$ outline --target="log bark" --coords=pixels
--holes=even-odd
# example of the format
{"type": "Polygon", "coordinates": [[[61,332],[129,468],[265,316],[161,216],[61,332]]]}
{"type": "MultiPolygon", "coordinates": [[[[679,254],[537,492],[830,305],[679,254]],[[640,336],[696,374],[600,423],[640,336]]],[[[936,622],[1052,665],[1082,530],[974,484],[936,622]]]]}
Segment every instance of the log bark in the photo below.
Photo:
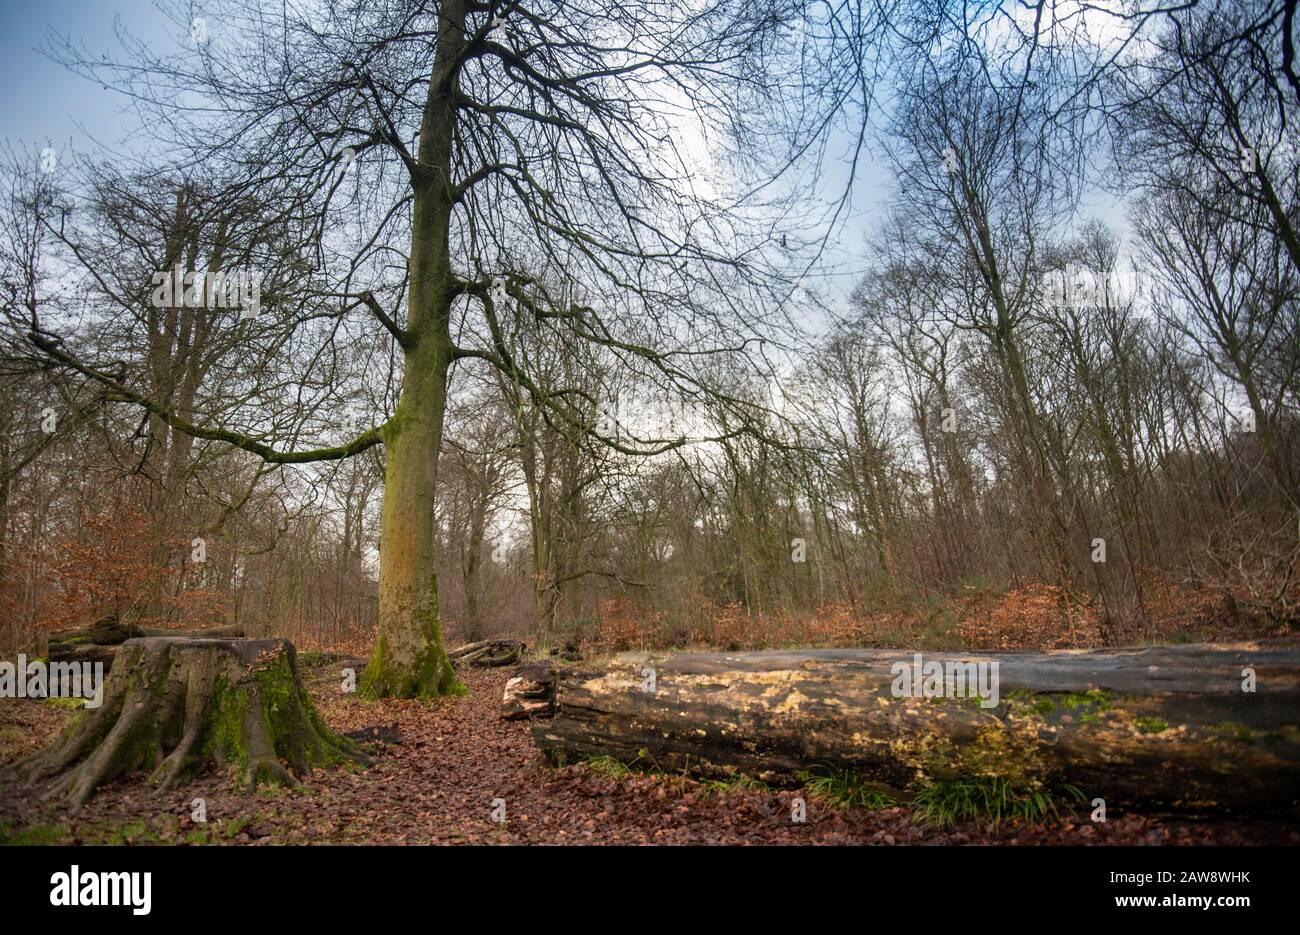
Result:
{"type": "Polygon", "coordinates": [[[539,661],[520,667],[518,674],[508,680],[504,692],[500,717],[505,720],[519,720],[537,717],[550,717],[555,711],[555,674],[549,661],[539,661]]]}
{"type": "Polygon", "coordinates": [[[448,657],[454,666],[487,667],[499,667],[516,664],[527,646],[522,641],[507,639],[478,641],[460,647],[449,652],[448,657]]]}
{"type": "Polygon", "coordinates": [[[952,663],[998,663],[998,704],[988,708],[980,698],[926,697],[897,693],[901,665],[911,672],[913,653],[887,650],[833,650],[714,654],[624,654],[605,666],[556,668],[554,720],[534,723],[534,739],[553,763],[604,754],[631,763],[719,778],[744,774],[772,783],[792,782],[821,769],[850,772],[898,791],[901,797],[944,780],[997,779],[1027,791],[1074,786],[1088,801],[1103,797],[1110,808],[1144,806],[1183,811],[1296,814],[1300,789],[1300,650],[1242,644],[1029,653],[925,653],[923,663],[939,662],[947,674],[952,663]],[[1254,691],[1243,691],[1243,670],[1254,670],[1254,691]]]}
{"type": "Polygon", "coordinates": [[[210,763],[237,769],[247,787],[265,783],[295,785],[315,766],[349,762],[364,763],[368,760],[354,743],[333,733],[320,718],[299,679],[294,646],[284,639],[247,640],[152,637],[129,639],[119,647],[117,667],[104,686],[101,706],[84,714],[57,743],[0,772],[0,779],[31,783],[50,782],[44,798],[67,797],[78,808],[104,783],[139,770],[150,770],[149,781],[164,792],[210,763]]]}
{"type": "Polygon", "coordinates": [[[48,657],[51,662],[102,663],[106,672],[110,671],[119,649],[119,645],[83,644],[76,643],[72,644],[51,642],[48,649],[48,657]]]}

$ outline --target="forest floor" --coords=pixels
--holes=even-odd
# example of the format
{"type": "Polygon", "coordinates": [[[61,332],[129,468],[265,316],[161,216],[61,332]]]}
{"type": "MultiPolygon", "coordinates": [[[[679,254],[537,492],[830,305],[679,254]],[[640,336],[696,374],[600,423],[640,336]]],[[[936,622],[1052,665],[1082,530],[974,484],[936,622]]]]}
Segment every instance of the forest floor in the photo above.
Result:
{"type": "MultiPolygon", "coordinates": [[[[1115,815],[1105,823],[1092,823],[1085,812],[1031,824],[967,825],[941,830],[922,828],[902,806],[874,811],[836,808],[815,798],[808,799],[807,823],[791,822],[792,799],[804,792],[715,787],[675,776],[638,774],[608,775],[588,764],[552,769],[540,759],[526,722],[502,722],[497,713],[508,670],[470,670],[462,675],[470,694],[433,703],[398,701],[367,702],[340,692],[335,670],[307,670],[308,685],[325,719],[338,731],[396,723],[400,744],[373,744],[374,764],[366,770],[319,770],[300,788],[238,792],[226,775],[209,774],[172,793],[158,796],[142,783],[128,779],[108,785],[79,812],[41,801],[33,789],[0,788],[0,843],[471,844],[773,844],[796,843],[847,844],[1300,844],[1300,826],[1264,821],[1193,820],[1155,815],[1115,815]],[[207,823],[191,821],[194,799],[204,799],[207,823]],[[505,801],[505,822],[493,821],[494,800],[505,801]]],[[[0,762],[11,760],[51,741],[76,712],[40,701],[5,699],[0,705],[0,762]]]]}

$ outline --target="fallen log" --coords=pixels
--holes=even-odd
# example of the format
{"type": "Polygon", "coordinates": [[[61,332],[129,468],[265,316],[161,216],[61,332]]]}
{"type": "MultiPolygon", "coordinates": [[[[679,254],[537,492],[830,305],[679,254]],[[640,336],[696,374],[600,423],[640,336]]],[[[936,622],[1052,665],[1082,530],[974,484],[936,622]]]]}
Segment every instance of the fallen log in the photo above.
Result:
{"type": "Polygon", "coordinates": [[[129,639],[152,637],[187,637],[220,639],[243,638],[245,634],[242,625],[215,626],[186,631],[174,629],[144,627],[134,624],[120,622],[116,617],[110,616],[102,618],[89,627],[80,630],[53,634],[51,640],[71,644],[119,645],[129,639]]]}
{"type": "Polygon", "coordinates": [[[121,623],[115,618],[108,617],[83,630],[53,635],[49,641],[47,653],[50,662],[102,663],[106,671],[110,671],[120,645],[127,640],[154,637],[171,637],[221,639],[233,639],[244,638],[245,632],[242,625],[221,626],[188,631],[141,627],[137,625],[121,623]]]}
{"type": "Polygon", "coordinates": [[[116,645],[84,644],[71,644],[51,642],[48,649],[48,657],[51,662],[103,663],[105,673],[110,670],[120,647],[116,645]]]}
{"type": "Polygon", "coordinates": [[[555,674],[549,661],[539,661],[520,667],[516,675],[508,680],[504,692],[500,717],[505,720],[519,720],[534,717],[547,717],[554,713],[555,693],[555,674]]]}
{"type": "Polygon", "coordinates": [[[1300,651],[1243,644],[1025,653],[925,653],[884,650],[834,650],[688,654],[624,654],[603,667],[556,667],[553,721],[533,724],[534,741],[554,763],[595,755],[708,777],[747,775],[769,782],[789,784],[820,770],[847,771],[906,796],[938,782],[997,781],[1025,794],[1074,787],[1088,801],[1102,797],[1112,809],[1143,805],[1191,812],[1296,813],[1300,794],[1300,651]]]}
{"type": "Polygon", "coordinates": [[[130,639],[120,646],[117,669],[105,684],[101,706],[87,711],[58,742],[1,771],[0,781],[49,782],[45,798],[67,796],[75,807],[84,803],[100,785],[137,770],[149,770],[149,781],[162,793],[211,763],[236,767],[248,788],[261,783],[295,785],[317,765],[369,761],[355,743],[332,732],[317,713],[300,681],[293,644],[283,639],[246,640],[149,637],[130,639]]]}
{"type": "Polygon", "coordinates": [[[517,663],[527,645],[521,641],[509,639],[477,641],[447,652],[453,666],[490,667],[500,667],[517,663]]]}

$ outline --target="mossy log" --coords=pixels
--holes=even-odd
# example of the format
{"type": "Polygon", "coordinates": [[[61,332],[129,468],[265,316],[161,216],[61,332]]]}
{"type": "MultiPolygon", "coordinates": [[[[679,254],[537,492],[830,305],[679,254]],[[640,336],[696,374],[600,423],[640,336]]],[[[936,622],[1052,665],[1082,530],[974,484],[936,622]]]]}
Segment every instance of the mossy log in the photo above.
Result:
{"type": "Polygon", "coordinates": [[[1300,791],[1300,651],[1250,644],[1032,653],[925,653],[923,663],[938,662],[948,674],[953,663],[998,663],[998,700],[952,696],[953,677],[932,697],[897,691],[902,664],[911,670],[913,653],[887,650],[839,650],[706,654],[623,654],[602,667],[557,667],[554,720],[534,722],[533,738],[554,763],[603,754],[629,763],[722,778],[743,774],[774,783],[793,782],[822,770],[853,772],[860,779],[906,794],[942,781],[997,780],[1025,793],[1069,789],[1117,808],[1140,806],[1186,811],[1296,814],[1300,791]]]}
{"type": "Polygon", "coordinates": [[[110,672],[120,646],[89,643],[67,643],[50,641],[47,656],[50,662],[93,663],[102,663],[105,672],[110,672]]]}
{"type": "Polygon", "coordinates": [[[101,662],[108,672],[114,663],[119,645],[130,639],[153,637],[184,637],[214,639],[232,639],[245,637],[244,628],[240,625],[223,626],[187,631],[148,628],[120,622],[114,617],[107,617],[82,630],[53,634],[49,641],[47,654],[50,662],[101,662]]]}
{"type": "Polygon", "coordinates": [[[317,765],[368,761],[355,743],[332,732],[318,715],[299,678],[294,646],[284,639],[249,640],[149,637],[126,640],[119,649],[118,664],[106,681],[101,707],[86,711],[58,742],[7,769],[2,778],[33,783],[50,782],[45,798],[67,796],[76,807],[84,803],[100,785],[125,774],[149,769],[149,780],[162,793],[209,764],[236,768],[248,788],[264,782],[294,785],[317,765]]]}

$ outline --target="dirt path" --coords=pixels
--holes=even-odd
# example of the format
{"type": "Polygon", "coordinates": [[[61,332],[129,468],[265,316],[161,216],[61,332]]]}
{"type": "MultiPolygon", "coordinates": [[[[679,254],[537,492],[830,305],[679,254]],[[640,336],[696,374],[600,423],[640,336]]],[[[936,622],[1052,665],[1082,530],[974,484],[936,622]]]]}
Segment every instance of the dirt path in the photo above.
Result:
{"type": "MultiPolygon", "coordinates": [[[[0,841],[88,843],[476,843],[617,843],[726,844],[759,843],[1153,843],[1300,843],[1300,828],[1269,822],[1199,822],[1128,815],[1097,826],[1080,816],[1030,826],[966,827],[941,833],[920,828],[903,808],[875,812],[841,811],[810,801],[807,824],[791,823],[791,801],[799,792],[717,791],[680,778],[635,775],[610,779],[579,765],[556,771],[540,764],[526,724],[500,722],[496,711],[508,670],[471,670],[465,677],[470,695],[433,704],[392,701],[369,703],[340,693],[333,673],[317,673],[309,683],[324,717],[338,730],[397,722],[401,745],[382,745],[374,766],[364,772],[318,771],[302,789],[237,793],[224,776],[209,775],[169,795],[156,796],[140,783],[118,782],[105,789],[77,814],[39,802],[30,790],[0,788],[0,841]],[[204,798],[209,822],[199,825],[189,819],[195,798],[204,798]],[[505,800],[505,824],[492,821],[493,800],[505,800]]],[[[3,719],[28,725],[45,722],[47,732],[64,719],[11,710],[3,719]]],[[[42,705],[4,700],[2,705],[42,705]]]]}

